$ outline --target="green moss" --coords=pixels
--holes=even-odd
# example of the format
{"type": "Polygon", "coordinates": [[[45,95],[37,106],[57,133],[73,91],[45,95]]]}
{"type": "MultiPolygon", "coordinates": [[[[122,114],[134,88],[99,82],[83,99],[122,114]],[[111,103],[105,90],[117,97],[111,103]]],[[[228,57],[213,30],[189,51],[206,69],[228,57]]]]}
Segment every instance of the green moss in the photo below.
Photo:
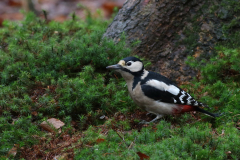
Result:
{"type": "Polygon", "coordinates": [[[231,150],[231,157],[238,157],[239,153],[237,152],[237,148],[240,144],[237,140],[239,139],[239,135],[238,130],[234,127],[232,123],[227,123],[227,125],[220,125],[216,133],[212,131],[211,124],[201,122],[189,125],[186,125],[181,128],[181,134],[178,133],[179,128],[174,128],[170,129],[171,125],[167,121],[162,121],[156,126],[156,130],[153,130],[152,127],[143,128],[140,133],[134,130],[129,133],[119,133],[124,137],[124,141],[119,137],[116,131],[110,130],[107,136],[103,137],[105,140],[103,143],[97,144],[90,148],[86,148],[82,150],[76,150],[76,159],[90,159],[94,157],[96,159],[110,159],[114,157],[117,159],[139,159],[137,152],[140,152],[150,157],[150,159],[219,159],[225,159],[229,158],[226,152],[231,150]],[[223,129],[225,133],[221,135],[223,129]],[[128,147],[132,144],[131,148],[128,147]],[[234,145],[237,147],[232,146],[234,145]]]}
{"type": "Polygon", "coordinates": [[[86,21],[82,21],[73,16],[72,20],[65,21],[64,23],[50,22],[37,18],[32,12],[26,15],[25,20],[18,23],[16,22],[4,21],[4,27],[0,29],[0,86],[1,90],[0,95],[0,114],[1,118],[0,133],[0,154],[5,154],[11,149],[13,145],[21,142],[22,146],[32,144],[33,140],[23,138],[33,134],[27,130],[35,130],[34,134],[43,134],[37,126],[44,118],[50,117],[58,118],[68,124],[70,120],[81,121],[78,127],[83,128],[87,114],[91,117],[91,124],[96,124],[100,123],[97,119],[102,114],[107,112],[111,114],[117,111],[124,111],[128,107],[134,109],[133,103],[127,93],[124,86],[124,81],[116,79],[112,73],[106,71],[106,66],[110,65],[129,55],[131,50],[125,46],[124,35],[117,45],[113,41],[101,38],[110,21],[94,18],[89,15],[86,21]],[[19,130],[19,127],[12,125],[13,119],[17,119],[16,122],[27,118],[28,122],[22,121],[23,125],[27,125],[31,124],[28,129],[19,130]],[[34,112],[34,116],[28,116],[34,112]]]}
{"type": "MultiPolygon", "coordinates": [[[[192,82],[197,84],[203,88],[202,92],[197,94],[202,94],[207,92],[207,95],[202,97],[202,100],[211,106],[216,106],[220,111],[225,113],[223,118],[229,121],[233,120],[237,123],[237,116],[233,116],[238,114],[239,110],[239,101],[240,93],[239,95],[240,86],[239,82],[240,80],[240,76],[239,62],[238,62],[240,55],[240,49],[229,49],[222,46],[216,48],[218,55],[214,56],[208,61],[204,60],[198,64],[194,58],[189,58],[188,64],[200,70],[201,72],[202,78],[200,81],[194,80],[196,81],[192,82]],[[205,65],[203,68],[203,64],[205,65]]],[[[198,88],[193,88],[196,90],[198,88]]]]}
{"type": "MultiPolygon", "coordinates": [[[[4,159],[10,149],[16,144],[27,148],[40,142],[33,137],[37,135],[44,138],[44,134],[38,126],[43,121],[52,117],[57,118],[65,122],[63,132],[70,134],[81,135],[78,144],[81,148],[74,148],[75,159],[139,159],[139,151],[153,159],[239,159],[240,135],[237,129],[239,117],[240,91],[239,79],[240,71],[238,62],[240,54],[238,46],[238,32],[229,31],[233,28],[238,27],[238,19],[233,19],[223,27],[225,41],[217,44],[215,50],[216,54],[210,58],[199,61],[192,57],[188,57],[188,64],[194,68],[200,70],[202,77],[193,81],[193,87],[188,86],[188,90],[194,97],[198,97],[212,108],[211,112],[220,112],[225,114],[214,121],[211,121],[201,114],[202,121],[198,121],[188,114],[177,117],[167,117],[168,121],[162,120],[158,123],[137,130],[131,129],[132,124],[136,125],[140,120],[136,119],[132,121],[127,120],[119,121],[110,118],[105,122],[98,118],[103,115],[111,115],[116,112],[124,114],[135,110],[135,106],[128,95],[123,78],[116,78],[111,72],[106,72],[105,67],[130,54],[130,49],[125,46],[124,36],[118,44],[101,38],[109,22],[101,19],[94,19],[89,15],[87,21],[80,21],[76,17],[63,23],[49,22],[39,19],[30,13],[20,24],[15,22],[4,22],[4,27],[0,29],[0,91],[0,158],[4,159]],[[70,130],[72,122],[76,122],[78,127],[76,132],[70,130]],[[87,129],[85,125],[92,125],[87,129]],[[98,139],[104,140],[98,143],[98,139]]],[[[193,28],[185,31],[186,38],[183,42],[190,51],[195,48],[199,30],[198,22],[194,22],[193,28]]],[[[45,143],[50,143],[52,139],[48,138],[45,143]]],[[[213,7],[212,12],[216,12],[217,7],[213,7]]],[[[200,16],[195,15],[194,21],[200,16]]],[[[18,153],[15,159],[20,158],[18,153]]],[[[202,9],[207,9],[206,4],[202,9]]],[[[56,137],[60,139],[58,133],[56,137]]]]}

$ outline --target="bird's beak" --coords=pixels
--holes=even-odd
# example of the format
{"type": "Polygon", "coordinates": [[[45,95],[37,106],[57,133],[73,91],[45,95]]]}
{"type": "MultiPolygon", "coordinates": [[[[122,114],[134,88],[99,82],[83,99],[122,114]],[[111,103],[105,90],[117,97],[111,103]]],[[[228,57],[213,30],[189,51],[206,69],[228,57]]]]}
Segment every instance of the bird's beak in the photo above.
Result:
{"type": "Polygon", "coordinates": [[[114,64],[116,65],[107,66],[106,69],[110,69],[114,70],[121,69],[123,67],[119,64],[114,64]]]}

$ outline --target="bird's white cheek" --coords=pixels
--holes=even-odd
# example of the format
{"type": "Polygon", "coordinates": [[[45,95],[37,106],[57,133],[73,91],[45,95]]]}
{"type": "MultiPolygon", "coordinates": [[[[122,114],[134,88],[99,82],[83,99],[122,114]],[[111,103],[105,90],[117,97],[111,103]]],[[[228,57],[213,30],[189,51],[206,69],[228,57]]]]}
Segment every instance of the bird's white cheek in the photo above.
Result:
{"type": "Polygon", "coordinates": [[[134,64],[133,62],[131,66],[127,66],[126,68],[132,72],[137,72],[141,70],[142,70],[143,66],[142,62],[134,62],[134,64]]]}

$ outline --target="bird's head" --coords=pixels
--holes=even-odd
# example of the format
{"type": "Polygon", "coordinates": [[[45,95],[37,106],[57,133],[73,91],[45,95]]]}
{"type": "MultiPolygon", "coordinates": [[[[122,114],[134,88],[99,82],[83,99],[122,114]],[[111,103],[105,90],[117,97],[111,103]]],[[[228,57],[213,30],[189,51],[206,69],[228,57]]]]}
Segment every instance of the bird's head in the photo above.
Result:
{"type": "Polygon", "coordinates": [[[135,57],[127,57],[123,59],[118,62],[118,64],[112,65],[105,68],[109,69],[114,70],[121,73],[124,78],[124,75],[126,75],[130,73],[130,74],[134,76],[138,75],[142,75],[142,74],[144,70],[144,66],[141,60],[135,57]]]}

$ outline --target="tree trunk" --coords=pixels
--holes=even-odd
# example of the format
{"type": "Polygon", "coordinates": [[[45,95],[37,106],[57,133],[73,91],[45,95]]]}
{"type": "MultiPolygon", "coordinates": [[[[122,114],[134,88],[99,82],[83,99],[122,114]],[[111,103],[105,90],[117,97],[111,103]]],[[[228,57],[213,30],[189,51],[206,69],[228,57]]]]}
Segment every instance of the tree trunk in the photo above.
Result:
{"type": "MultiPolygon", "coordinates": [[[[148,69],[153,71],[158,72],[174,81],[178,83],[183,81],[187,81],[197,74],[197,72],[193,70],[184,63],[188,54],[196,54],[196,58],[201,53],[206,51],[210,54],[212,53],[209,49],[213,43],[210,39],[208,43],[197,49],[197,45],[193,46],[193,50],[186,50],[186,45],[179,43],[185,39],[184,30],[190,30],[194,32],[193,24],[189,21],[196,17],[194,23],[199,31],[201,31],[204,37],[209,36],[206,32],[211,30],[212,26],[208,23],[204,23],[201,17],[197,19],[196,16],[200,9],[203,10],[204,0],[127,0],[106,31],[103,37],[112,38],[116,43],[123,32],[126,33],[128,45],[135,41],[139,40],[141,41],[139,45],[133,48],[133,55],[137,54],[141,57],[145,57],[151,61],[153,65],[148,69]],[[200,26],[204,24],[204,26],[200,26]]],[[[194,40],[197,43],[201,43],[200,36],[198,32],[194,40]]],[[[205,6],[207,9],[209,6],[205,6]]]]}

